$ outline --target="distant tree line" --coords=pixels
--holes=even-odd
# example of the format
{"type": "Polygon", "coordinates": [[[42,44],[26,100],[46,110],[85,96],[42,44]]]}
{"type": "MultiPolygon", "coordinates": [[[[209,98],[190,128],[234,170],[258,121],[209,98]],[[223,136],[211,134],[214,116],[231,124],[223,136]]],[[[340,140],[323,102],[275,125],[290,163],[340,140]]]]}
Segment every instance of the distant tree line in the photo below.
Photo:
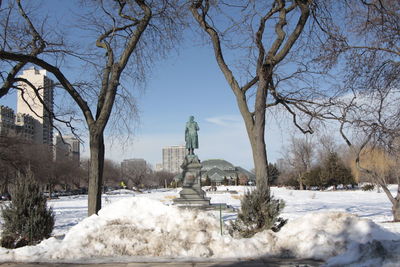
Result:
{"type": "Polygon", "coordinates": [[[330,138],[324,136],[320,138],[317,143],[308,138],[301,139],[297,138],[292,138],[285,150],[284,157],[275,164],[270,166],[271,171],[275,171],[279,174],[272,177],[271,183],[277,185],[291,186],[302,190],[303,189],[317,188],[322,190],[331,187],[337,188],[337,186],[342,185],[346,187],[352,187],[357,183],[350,164],[351,158],[347,149],[339,146],[330,138]]]}
{"type": "MultiPolygon", "coordinates": [[[[46,192],[50,197],[56,191],[82,193],[86,193],[88,188],[89,166],[89,159],[82,159],[78,167],[72,159],[67,156],[58,161],[54,157],[53,147],[42,144],[36,144],[26,140],[16,137],[0,136],[0,194],[4,195],[8,195],[11,187],[15,185],[18,174],[25,175],[26,170],[30,170],[37,181],[40,185],[43,192],[46,192]]],[[[111,187],[116,188],[121,187],[121,181],[129,188],[135,187],[139,189],[146,188],[163,187],[170,184],[174,175],[167,172],[154,172],[149,168],[146,170],[134,169],[122,177],[120,164],[112,160],[106,159],[104,165],[104,173],[103,188],[111,187]]]]}
{"type": "Polygon", "coordinates": [[[270,180],[271,185],[290,186],[299,189],[318,189],[323,190],[332,187],[335,189],[339,186],[350,188],[359,183],[386,184],[396,184],[399,173],[396,168],[396,158],[382,147],[376,146],[365,149],[361,156],[362,163],[373,171],[374,175],[361,172],[357,166],[355,160],[357,155],[345,145],[338,145],[331,137],[323,136],[313,140],[307,137],[302,138],[292,138],[289,143],[284,149],[284,154],[283,158],[279,159],[276,164],[269,164],[270,180]]]}
{"type": "Polygon", "coordinates": [[[150,165],[142,166],[138,165],[136,166],[132,166],[128,169],[121,173],[121,180],[128,188],[143,189],[157,188],[164,187],[170,187],[172,182],[175,175],[172,173],[165,171],[153,171],[150,165]]]}
{"type": "Polygon", "coordinates": [[[0,136],[0,193],[5,194],[9,192],[9,187],[14,185],[19,172],[25,174],[26,170],[30,170],[35,178],[41,186],[43,191],[48,191],[50,195],[55,189],[62,190],[68,190],[81,188],[87,186],[87,172],[81,167],[76,168],[76,164],[68,157],[64,157],[63,160],[55,160],[52,146],[41,144],[36,144],[27,140],[21,139],[17,137],[12,137],[0,136]]]}

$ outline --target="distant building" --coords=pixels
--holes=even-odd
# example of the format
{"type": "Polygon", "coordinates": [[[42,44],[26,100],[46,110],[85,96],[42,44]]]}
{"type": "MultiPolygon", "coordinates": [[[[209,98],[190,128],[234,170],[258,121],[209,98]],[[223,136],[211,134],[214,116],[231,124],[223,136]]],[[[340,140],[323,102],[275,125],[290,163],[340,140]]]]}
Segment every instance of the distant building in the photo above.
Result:
{"type": "MultiPolygon", "coordinates": [[[[229,184],[237,185],[238,184],[247,184],[250,182],[254,184],[256,179],[255,175],[242,167],[236,166],[225,160],[221,159],[210,159],[201,162],[202,166],[200,173],[201,179],[203,183],[208,177],[212,183],[212,184],[219,185],[223,184],[225,178],[229,184]]],[[[181,173],[175,176],[175,180],[182,180],[182,175],[181,173]]]]}
{"type": "Polygon", "coordinates": [[[162,155],[163,163],[162,161],[163,170],[169,172],[173,173],[177,173],[181,172],[181,168],[180,167],[182,164],[186,155],[187,155],[187,149],[182,145],[178,146],[172,146],[164,147],[162,150],[162,155]]]}
{"type": "Polygon", "coordinates": [[[23,139],[31,141],[34,141],[35,126],[37,121],[31,116],[27,114],[17,113],[15,124],[16,126],[16,130],[17,136],[23,139]]]}
{"type": "Polygon", "coordinates": [[[79,166],[80,162],[80,143],[78,139],[76,137],[72,136],[61,136],[57,134],[55,140],[55,160],[62,160],[66,158],[68,158],[72,160],[75,166],[79,166]]]}
{"type": "Polygon", "coordinates": [[[17,137],[26,140],[30,141],[34,141],[34,133],[35,121],[33,117],[27,114],[23,114],[19,113],[15,116],[14,110],[6,106],[1,105],[0,108],[0,136],[17,137]]]}
{"type": "Polygon", "coordinates": [[[53,112],[53,94],[54,82],[46,76],[46,70],[38,70],[33,67],[23,71],[23,74],[19,78],[27,79],[37,90],[36,93],[33,88],[26,83],[20,81],[19,86],[23,89],[18,91],[17,108],[17,113],[27,114],[34,118],[34,141],[37,143],[52,144],[53,140],[52,121],[51,113],[53,112]]]}
{"type": "Polygon", "coordinates": [[[227,179],[230,184],[246,184],[250,181],[255,183],[255,175],[243,168],[238,166],[234,166],[234,165],[227,161],[222,159],[209,159],[211,160],[206,160],[201,163],[202,165],[201,174],[201,178],[204,182],[208,178],[214,183],[218,185],[223,183],[224,179],[227,179]]]}
{"type": "Polygon", "coordinates": [[[6,106],[1,105],[0,108],[0,136],[12,136],[16,134],[15,119],[15,115],[13,109],[10,108],[6,106]]]}

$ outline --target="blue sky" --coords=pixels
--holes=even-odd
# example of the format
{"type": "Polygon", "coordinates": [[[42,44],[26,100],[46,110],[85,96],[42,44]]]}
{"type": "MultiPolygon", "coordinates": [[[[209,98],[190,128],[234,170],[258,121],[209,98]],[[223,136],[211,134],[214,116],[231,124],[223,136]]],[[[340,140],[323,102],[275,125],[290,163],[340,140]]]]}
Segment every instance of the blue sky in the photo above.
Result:
{"type": "MultiPolygon", "coordinates": [[[[165,60],[159,63],[153,70],[145,90],[138,99],[140,114],[140,121],[134,137],[131,141],[122,145],[115,141],[108,149],[108,156],[116,160],[122,154],[124,158],[143,158],[154,164],[161,162],[161,150],[163,146],[184,144],[184,128],[189,116],[193,114],[200,127],[199,135],[200,147],[196,152],[202,160],[213,158],[223,158],[236,165],[240,165],[249,169],[253,168],[253,164],[251,150],[244,124],[237,107],[235,97],[220,71],[214,59],[212,50],[206,46],[201,46],[184,43],[178,54],[172,54],[165,60]]],[[[283,144],[288,137],[291,130],[285,129],[283,132],[273,118],[272,125],[266,129],[271,132],[268,142],[270,160],[274,161],[282,156],[280,152],[283,144]]],[[[282,123],[284,127],[288,124],[285,119],[282,123]]]]}
{"type": "MultiPolygon", "coordinates": [[[[118,161],[128,158],[143,158],[154,165],[161,162],[161,149],[165,146],[184,144],[184,128],[189,116],[193,114],[200,127],[199,135],[200,147],[196,152],[202,160],[213,158],[222,158],[249,169],[253,168],[251,149],[243,122],[237,107],[235,98],[214,60],[212,51],[209,47],[201,46],[192,46],[192,44],[184,43],[178,54],[173,52],[168,58],[157,63],[148,79],[146,88],[138,93],[137,102],[139,109],[139,122],[134,131],[134,135],[128,142],[123,138],[107,139],[106,157],[118,161]]],[[[269,121],[273,124],[267,128],[267,143],[269,160],[274,161],[282,156],[280,151],[293,128],[286,129],[291,124],[282,119],[282,130],[273,118],[269,121]]],[[[16,94],[11,94],[0,100],[0,104],[9,106],[15,109],[16,94]]],[[[88,156],[88,148],[86,144],[82,148],[82,156],[88,156]]]]}
{"type": "MultiPolygon", "coordinates": [[[[200,141],[200,147],[196,152],[201,160],[213,158],[222,158],[249,169],[253,168],[251,149],[242,119],[239,113],[234,96],[218,67],[213,56],[213,51],[209,45],[200,45],[201,39],[197,41],[190,37],[185,39],[180,48],[178,53],[173,52],[165,59],[156,62],[148,78],[146,88],[136,93],[140,114],[140,121],[135,128],[135,135],[127,142],[123,136],[111,139],[106,139],[106,157],[118,162],[127,158],[143,158],[154,165],[161,162],[161,155],[162,147],[173,145],[184,144],[184,128],[189,116],[193,114],[200,127],[199,137],[200,141]]],[[[282,115],[279,120],[280,124],[274,119],[268,119],[267,124],[266,137],[269,161],[274,162],[282,156],[281,149],[291,134],[299,134],[282,115]]],[[[50,1],[49,11],[57,10],[56,14],[63,15],[64,8],[72,6],[70,1],[50,1]]],[[[12,94],[0,100],[0,104],[9,106],[15,109],[16,95],[12,94]]],[[[82,151],[83,156],[88,156],[88,146],[84,145],[82,151]]],[[[69,68],[70,75],[75,75],[69,68]]]]}

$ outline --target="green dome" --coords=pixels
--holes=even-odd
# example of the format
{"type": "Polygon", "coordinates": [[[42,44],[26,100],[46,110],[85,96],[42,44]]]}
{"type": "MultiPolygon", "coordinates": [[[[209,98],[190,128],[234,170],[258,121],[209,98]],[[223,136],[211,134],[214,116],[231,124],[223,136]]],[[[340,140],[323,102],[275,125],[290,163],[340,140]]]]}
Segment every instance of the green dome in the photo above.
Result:
{"type": "Polygon", "coordinates": [[[224,171],[234,171],[235,169],[234,165],[233,165],[229,162],[225,160],[219,159],[212,159],[208,160],[202,161],[202,171],[208,171],[214,168],[217,168],[224,171]]]}

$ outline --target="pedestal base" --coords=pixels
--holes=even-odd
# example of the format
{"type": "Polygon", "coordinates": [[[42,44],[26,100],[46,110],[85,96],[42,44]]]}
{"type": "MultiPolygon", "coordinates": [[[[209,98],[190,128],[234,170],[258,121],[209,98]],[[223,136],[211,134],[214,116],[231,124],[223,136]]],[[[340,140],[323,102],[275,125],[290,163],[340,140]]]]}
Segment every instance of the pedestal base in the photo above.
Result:
{"type": "Polygon", "coordinates": [[[206,193],[201,189],[200,176],[200,171],[202,166],[199,160],[196,155],[187,155],[184,162],[181,167],[183,170],[182,174],[183,180],[183,188],[180,192],[180,197],[173,200],[174,204],[181,206],[210,206],[210,198],[206,197],[206,193]]]}
{"type": "Polygon", "coordinates": [[[210,204],[210,198],[205,196],[205,192],[201,189],[199,190],[195,188],[183,188],[180,192],[180,197],[173,200],[174,204],[181,206],[209,206],[210,204]]]}

